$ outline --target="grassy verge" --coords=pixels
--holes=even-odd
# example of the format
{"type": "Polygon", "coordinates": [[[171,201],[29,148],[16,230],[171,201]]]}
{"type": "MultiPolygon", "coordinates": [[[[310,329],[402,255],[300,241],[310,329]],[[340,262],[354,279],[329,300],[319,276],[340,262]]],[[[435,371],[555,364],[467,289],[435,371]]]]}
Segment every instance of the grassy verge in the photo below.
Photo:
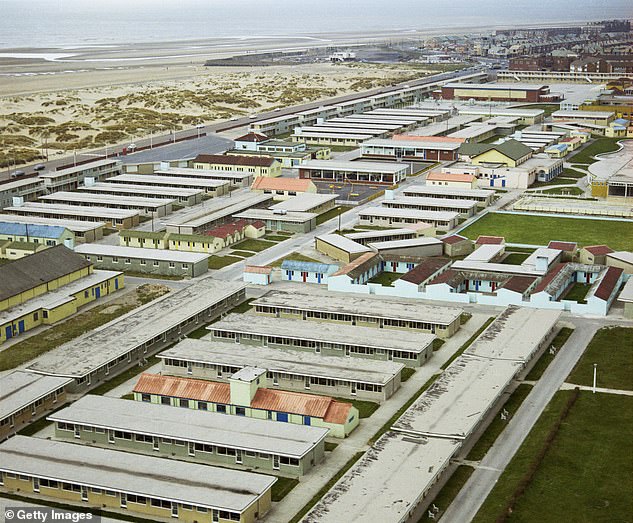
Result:
{"type": "Polygon", "coordinates": [[[220,269],[222,268],[243,260],[244,259],[239,257],[233,256],[210,256],[208,262],[209,269],[220,269]]]}
{"type": "Polygon", "coordinates": [[[445,344],[445,340],[440,338],[437,338],[433,340],[433,347],[432,347],[434,352],[438,350],[445,344]]]}
{"type": "Polygon", "coordinates": [[[317,225],[324,223],[351,209],[351,206],[338,206],[326,212],[319,215],[316,221],[317,225]]]}
{"type": "Polygon", "coordinates": [[[568,382],[580,385],[592,386],[593,380],[593,364],[597,362],[597,387],[602,387],[629,390],[633,390],[633,359],[630,354],[633,346],[633,328],[619,327],[606,327],[599,330],[594,336],[580,360],[567,379],[568,382]]]}
{"type": "Polygon", "coordinates": [[[615,250],[633,250],[633,222],[593,219],[585,219],[562,217],[496,213],[492,212],[486,215],[459,233],[464,236],[475,240],[479,235],[492,235],[505,236],[506,242],[533,245],[547,245],[551,239],[575,241],[581,246],[601,244],[608,238],[609,246],[615,250]]]}
{"type": "Polygon", "coordinates": [[[186,276],[170,275],[163,275],[148,273],[137,272],[131,271],[125,271],[125,276],[143,278],[162,280],[177,281],[183,280],[186,276]]]}
{"type": "Polygon", "coordinates": [[[363,455],[365,453],[361,451],[354,454],[336,474],[322,487],[300,511],[291,519],[289,523],[299,523],[305,515],[332,487],[363,455]]]}
{"type": "Polygon", "coordinates": [[[617,151],[619,147],[618,142],[623,140],[623,138],[614,138],[604,137],[597,139],[582,149],[569,156],[567,161],[579,164],[590,164],[595,161],[593,156],[600,154],[617,151]]]}
{"type": "Polygon", "coordinates": [[[501,264],[506,264],[519,265],[529,257],[529,254],[525,253],[511,252],[502,260],[501,264]]]}
{"type": "Polygon", "coordinates": [[[325,451],[327,452],[331,452],[336,449],[339,445],[340,444],[336,443],[326,441],[325,444],[325,451]]]}
{"type": "Polygon", "coordinates": [[[415,373],[416,369],[408,367],[406,367],[402,370],[401,375],[401,382],[405,382],[409,380],[415,373]]]}
{"type": "Polygon", "coordinates": [[[535,381],[541,378],[542,375],[553,360],[558,351],[566,342],[569,337],[573,332],[573,328],[563,327],[554,338],[546,351],[541,356],[535,364],[525,379],[531,381],[535,381]],[[550,355],[549,348],[556,348],[556,353],[550,355]]]}
{"type": "Polygon", "coordinates": [[[467,312],[463,312],[460,316],[460,325],[464,325],[465,324],[472,318],[472,314],[467,312]]]}
{"type": "Polygon", "coordinates": [[[441,367],[442,370],[444,370],[458,357],[468,348],[491,323],[495,320],[495,316],[491,316],[493,317],[488,318],[480,328],[461,346],[459,350],[454,353],[441,367]]]}
{"type": "Polygon", "coordinates": [[[260,239],[247,239],[232,245],[232,249],[243,251],[247,251],[260,252],[270,247],[274,246],[276,242],[268,241],[260,239]]]}
{"type": "Polygon", "coordinates": [[[238,256],[243,258],[247,258],[253,256],[257,254],[256,252],[247,251],[239,250],[235,250],[231,252],[231,256],[238,256]]]}
{"type": "Polygon", "coordinates": [[[140,374],[152,366],[160,362],[160,359],[154,355],[147,358],[147,364],[142,367],[136,365],[89,391],[88,393],[94,395],[103,395],[120,385],[140,374]]]}
{"type": "Polygon", "coordinates": [[[585,192],[584,190],[578,187],[562,187],[558,188],[552,188],[543,190],[542,193],[546,194],[569,195],[574,196],[578,196],[584,194],[585,192]]]}
{"type": "MultiPolygon", "coordinates": [[[[509,422],[509,419],[504,421],[500,416],[496,416],[472,448],[467,457],[468,460],[479,461],[484,457],[509,422]]],[[[507,410],[511,416],[516,412],[532,389],[532,386],[527,384],[520,384],[504,403],[503,408],[507,410]]]]}
{"type": "Polygon", "coordinates": [[[431,502],[440,509],[434,518],[428,518],[428,510],[418,521],[418,523],[425,523],[437,520],[448,507],[470,477],[474,471],[474,469],[465,465],[460,465],[451,476],[449,479],[431,502]]]}
{"type": "Polygon", "coordinates": [[[392,286],[393,282],[394,282],[403,276],[399,273],[389,272],[383,272],[369,279],[367,283],[377,283],[383,286],[392,286]]]}
{"type": "Polygon", "coordinates": [[[372,401],[354,399],[344,398],[333,398],[338,401],[346,403],[350,403],[359,410],[359,417],[362,419],[369,418],[380,406],[380,404],[372,401]]]}
{"type": "Polygon", "coordinates": [[[520,497],[516,495],[510,521],[549,521],[602,522],[630,521],[633,513],[633,484],[624,478],[633,478],[633,441],[630,437],[630,430],[622,430],[633,425],[633,397],[585,392],[581,391],[548,448],[546,441],[574,391],[562,391],[557,393],[507,468],[474,520],[478,523],[494,521],[503,514],[509,501],[521,486],[520,497]],[[533,466],[535,458],[545,447],[546,451],[529,482],[525,484],[526,470],[533,466]]]}
{"type": "Polygon", "coordinates": [[[160,292],[147,292],[148,286],[137,287],[135,303],[124,302],[126,296],[122,296],[120,304],[115,300],[93,307],[85,312],[80,313],[51,327],[44,331],[15,344],[0,352],[0,371],[12,369],[64,344],[81,335],[105,324],[162,295],[160,292]]]}
{"type": "Polygon", "coordinates": [[[262,239],[275,242],[280,242],[289,239],[289,236],[286,236],[278,234],[270,234],[266,236],[262,239]]]}
{"type": "Polygon", "coordinates": [[[273,486],[271,493],[273,502],[278,502],[282,500],[287,494],[299,484],[299,480],[295,478],[291,478],[281,477],[277,476],[277,480],[273,486]]]}

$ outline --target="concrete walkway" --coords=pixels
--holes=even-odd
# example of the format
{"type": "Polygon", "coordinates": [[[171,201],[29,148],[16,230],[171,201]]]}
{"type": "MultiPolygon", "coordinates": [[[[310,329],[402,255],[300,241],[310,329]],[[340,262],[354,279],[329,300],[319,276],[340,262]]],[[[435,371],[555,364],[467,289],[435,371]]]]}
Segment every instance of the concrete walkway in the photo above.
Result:
{"type": "Polygon", "coordinates": [[[481,326],[489,318],[489,314],[473,314],[472,318],[434,354],[428,363],[418,369],[410,379],[402,384],[401,388],[375,411],[370,418],[363,419],[355,431],[345,440],[333,439],[329,440],[339,444],[333,452],[326,454],[326,459],[308,474],[300,478],[300,484],[296,487],[279,503],[275,503],[266,517],[266,522],[286,523],[294,517],[343,466],[355,454],[360,451],[366,451],[369,447],[367,442],[433,375],[441,372],[441,367],[481,326]]]}
{"type": "MultiPolygon", "coordinates": [[[[633,390],[627,390],[607,388],[596,387],[596,393],[604,393],[620,395],[633,396],[633,390]]],[[[584,391],[593,391],[593,387],[590,386],[580,385],[566,382],[561,385],[560,390],[569,390],[577,388],[584,391]]]]}

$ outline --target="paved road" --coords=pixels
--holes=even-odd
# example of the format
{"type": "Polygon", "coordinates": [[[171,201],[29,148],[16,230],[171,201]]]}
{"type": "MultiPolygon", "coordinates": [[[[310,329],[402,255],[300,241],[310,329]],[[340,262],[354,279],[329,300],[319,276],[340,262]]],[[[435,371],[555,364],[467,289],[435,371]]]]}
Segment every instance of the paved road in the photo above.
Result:
{"type": "Polygon", "coordinates": [[[570,316],[563,318],[574,323],[576,328],[568,340],[512,418],[506,427],[442,517],[442,521],[449,523],[468,523],[473,519],[507,466],[554,395],[561,387],[565,380],[580,358],[597,329],[614,320],[583,318],[575,318],[570,316]]]}

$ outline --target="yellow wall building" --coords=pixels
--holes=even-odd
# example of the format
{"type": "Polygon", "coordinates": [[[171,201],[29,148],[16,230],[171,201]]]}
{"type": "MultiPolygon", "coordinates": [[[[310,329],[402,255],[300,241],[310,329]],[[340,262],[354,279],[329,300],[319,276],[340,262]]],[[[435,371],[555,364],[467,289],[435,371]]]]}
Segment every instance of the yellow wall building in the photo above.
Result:
{"type": "Polygon", "coordinates": [[[225,171],[250,173],[254,176],[263,176],[276,177],[281,175],[282,166],[281,163],[270,157],[265,157],[238,155],[218,155],[200,154],[192,161],[193,169],[225,171]]]}

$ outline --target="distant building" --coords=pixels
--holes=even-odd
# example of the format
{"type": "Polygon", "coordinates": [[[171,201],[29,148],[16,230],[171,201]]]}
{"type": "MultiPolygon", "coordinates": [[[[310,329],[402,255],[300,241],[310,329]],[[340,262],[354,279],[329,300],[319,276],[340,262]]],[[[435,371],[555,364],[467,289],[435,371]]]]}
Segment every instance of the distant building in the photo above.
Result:
{"type": "Polygon", "coordinates": [[[261,176],[276,177],[281,175],[281,164],[272,158],[268,157],[257,157],[249,156],[200,154],[192,161],[193,169],[207,170],[226,171],[245,172],[250,173],[254,176],[261,176]]]}

